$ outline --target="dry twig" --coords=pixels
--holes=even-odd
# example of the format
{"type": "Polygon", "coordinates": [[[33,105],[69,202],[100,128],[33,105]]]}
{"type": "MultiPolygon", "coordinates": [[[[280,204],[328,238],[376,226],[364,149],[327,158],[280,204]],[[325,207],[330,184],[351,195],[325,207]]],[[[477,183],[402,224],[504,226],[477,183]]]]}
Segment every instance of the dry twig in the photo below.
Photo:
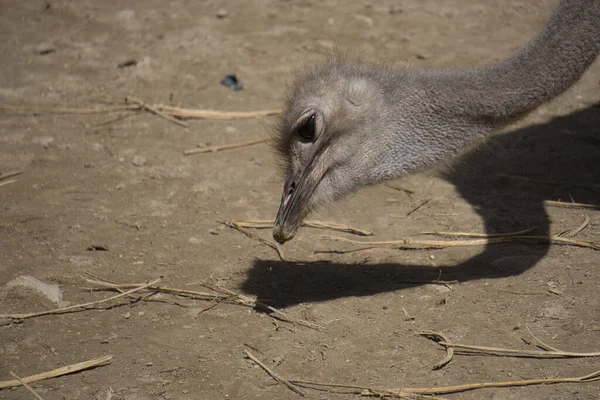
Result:
{"type": "Polygon", "coordinates": [[[373,246],[392,246],[396,248],[413,249],[423,249],[434,248],[436,249],[449,247],[476,246],[497,243],[503,243],[511,241],[513,239],[505,237],[485,239],[463,240],[445,241],[404,239],[385,241],[361,241],[338,237],[322,235],[323,239],[334,241],[342,241],[354,244],[373,246]]]}
{"type": "Polygon", "coordinates": [[[536,228],[530,228],[519,231],[508,233],[483,234],[481,233],[459,232],[446,232],[430,231],[422,232],[422,234],[427,235],[447,236],[464,237],[485,238],[489,238],[508,237],[521,235],[532,232],[536,228]]]}
{"type": "Polygon", "coordinates": [[[564,202],[547,200],[543,202],[545,205],[550,206],[566,208],[583,208],[596,209],[600,209],[600,205],[587,204],[583,203],[568,202],[564,202]]]}
{"type": "Polygon", "coordinates": [[[112,356],[104,356],[98,358],[66,366],[49,371],[15,380],[0,382],[0,390],[22,385],[22,382],[31,383],[40,381],[61,376],[109,364],[112,360],[112,356]]]}
{"type": "Polygon", "coordinates": [[[582,187],[592,189],[599,189],[600,185],[594,184],[586,184],[573,182],[561,181],[557,181],[537,179],[520,176],[505,174],[496,174],[496,176],[511,179],[518,180],[526,182],[537,183],[552,185],[562,185],[574,187],[582,187]]]}
{"type": "Polygon", "coordinates": [[[533,241],[545,243],[566,245],[570,245],[580,247],[590,248],[596,250],[600,250],[600,243],[591,241],[587,241],[575,240],[561,237],[557,236],[539,236],[522,235],[512,237],[516,239],[521,239],[527,241],[533,241]]]}
{"type": "MultiPolygon", "coordinates": [[[[188,290],[166,287],[152,285],[145,288],[145,290],[170,294],[179,296],[208,301],[212,304],[220,302],[253,308],[260,310],[266,311],[269,316],[282,321],[307,327],[313,329],[320,330],[323,328],[316,324],[293,317],[264,303],[252,299],[239,293],[205,281],[201,281],[202,285],[212,290],[217,293],[212,293],[188,290]]],[[[118,291],[124,289],[139,288],[140,284],[117,284],[104,281],[86,279],[87,282],[101,287],[118,291]]],[[[202,312],[206,312],[206,308],[202,312]]]]}
{"type": "Polygon", "coordinates": [[[156,107],[169,115],[180,118],[199,119],[224,120],[247,119],[282,114],[282,109],[275,109],[244,112],[229,112],[210,110],[186,109],[162,105],[161,105],[156,107]]]}
{"type": "Polygon", "coordinates": [[[558,234],[557,236],[562,237],[570,238],[575,236],[585,229],[590,223],[590,218],[586,216],[583,222],[580,226],[565,231],[558,234]]]}
{"type": "Polygon", "coordinates": [[[132,110],[138,110],[141,108],[137,105],[129,105],[108,107],[104,108],[90,109],[80,108],[82,109],[66,108],[57,108],[37,106],[22,106],[0,105],[0,110],[11,111],[24,111],[38,113],[70,114],[78,114],[82,115],[91,114],[99,114],[132,110]]]}
{"type": "Polygon", "coordinates": [[[287,322],[304,326],[317,330],[323,329],[323,327],[319,325],[311,323],[307,321],[298,319],[288,315],[273,307],[259,301],[253,300],[250,298],[241,294],[214,284],[204,281],[203,280],[202,285],[218,292],[224,293],[241,298],[244,301],[252,305],[252,307],[266,311],[275,318],[287,322]]]}
{"type": "Polygon", "coordinates": [[[3,186],[9,185],[10,184],[15,183],[19,180],[13,179],[9,180],[8,180],[0,182],[0,187],[3,186]]]}
{"type": "MultiPolygon", "coordinates": [[[[370,236],[374,233],[365,230],[345,225],[332,222],[312,220],[307,220],[302,222],[301,226],[321,229],[325,229],[349,233],[361,236],[370,236]]],[[[273,227],[274,221],[272,220],[244,220],[240,221],[234,221],[232,222],[244,228],[268,229],[273,227]]]]}
{"type": "Polygon", "coordinates": [[[125,114],[121,114],[115,117],[93,124],[92,126],[97,129],[102,127],[134,116],[139,115],[142,111],[139,110],[132,113],[125,114]]]}
{"type": "Polygon", "coordinates": [[[197,148],[185,150],[183,153],[185,155],[192,155],[201,153],[216,152],[226,150],[234,149],[243,147],[247,147],[258,144],[268,142],[266,141],[272,140],[268,137],[264,137],[262,138],[246,141],[227,144],[210,146],[202,148],[197,148]]]}
{"type": "Polygon", "coordinates": [[[364,396],[383,397],[387,396],[390,397],[394,396],[397,397],[406,395],[407,393],[430,394],[448,394],[486,388],[503,388],[527,386],[547,384],[570,383],[582,383],[595,381],[600,379],[600,370],[587,375],[578,377],[554,378],[546,378],[514,381],[494,382],[477,383],[443,387],[431,388],[413,388],[385,389],[378,391],[369,391],[362,393],[364,396]]]}
{"type": "Polygon", "coordinates": [[[190,119],[202,119],[225,120],[246,119],[281,114],[282,110],[277,109],[243,112],[231,112],[211,110],[193,109],[186,109],[164,105],[150,105],[138,99],[131,97],[126,97],[125,101],[136,103],[117,106],[92,109],[60,108],[33,106],[24,106],[0,105],[0,110],[11,111],[22,111],[38,113],[73,114],[97,114],[128,111],[139,111],[146,110],[161,116],[170,120],[175,119],[179,125],[184,124],[175,118],[190,119]]]}
{"type": "Polygon", "coordinates": [[[551,346],[544,342],[533,334],[529,326],[527,325],[526,324],[526,328],[531,337],[538,342],[538,347],[548,351],[552,351],[561,352],[561,350],[560,350],[555,347],[551,346]]]}
{"type": "Polygon", "coordinates": [[[279,245],[263,238],[259,236],[239,225],[233,221],[229,221],[223,220],[221,221],[224,225],[237,230],[252,239],[256,240],[265,245],[275,250],[277,253],[281,261],[287,261],[284,256],[283,252],[279,245]]]}
{"type": "Polygon", "coordinates": [[[146,103],[141,100],[131,96],[127,96],[124,101],[127,103],[131,102],[138,105],[140,110],[146,110],[156,115],[183,127],[187,127],[187,124],[177,119],[172,116],[165,113],[160,110],[155,106],[150,105],[146,103]]]}
{"type": "Polygon", "coordinates": [[[245,349],[244,352],[245,356],[251,360],[255,363],[271,376],[273,379],[287,387],[295,393],[303,397],[305,397],[304,393],[288,380],[280,376],[274,372],[258,359],[252,355],[249,351],[245,349]]]}
{"type": "Polygon", "coordinates": [[[415,191],[396,185],[390,184],[385,184],[383,185],[394,190],[400,191],[405,193],[410,196],[414,195],[415,193],[415,191]]]}
{"type": "Polygon", "coordinates": [[[333,393],[354,394],[364,396],[387,398],[392,397],[407,400],[447,400],[444,398],[431,395],[427,395],[415,393],[406,393],[390,395],[391,394],[384,394],[381,390],[370,387],[364,386],[340,384],[331,383],[331,384],[305,380],[290,380],[294,385],[314,390],[323,391],[329,393],[333,393]],[[382,395],[378,396],[374,393],[379,393],[382,395]]]}
{"type": "Polygon", "coordinates": [[[417,206],[410,210],[406,215],[406,217],[409,217],[421,208],[427,204],[433,199],[429,198],[420,202],[417,206]]]}
{"type": "MultiPolygon", "coordinates": [[[[532,241],[546,243],[568,245],[589,248],[596,250],[600,250],[600,246],[597,242],[576,240],[555,236],[516,235],[508,236],[489,237],[482,234],[474,234],[459,232],[459,236],[485,237],[480,239],[443,241],[427,240],[404,239],[385,241],[359,241],[340,237],[328,236],[320,236],[327,240],[348,242],[354,244],[373,246],[392,246],[396,248],[407,249],[421,249],[436,248],[438,249],[450,247],[476,246],[512,242],[528,242],[532,241]]],[[[434,234],[456,236],[456,234],[451,232],[438,232],[434,234]]]]}
{"type": "Polygon", "coordinates": [[[35,398],[39,400],[43,400],[43,399],[28,383],[24,381],[12,371],[9,371],[10,375],[12,376],[20,382],[22,386],[24,386],[29,392],[33,394],[35,398]]]}
{"type": "Polygon", "coordinates": [[[540,343],[544,351],[511,349],[483,346],[477,346],[452,343],[445,339],[444,336],[436,332],[423,332],[422,335],[431,339],[445,348],[454,348],[457,354],[477,354],[508,357],[531,358],[577,358],[600,357],[600,352],[591,352],[587,353],[569,352],[559,350],[546,344],[532,335],[533,338],[540,343]]]}
{"type": "Polygon", "coordinates": [[[38,312],[19,314],[0,314],[0,319],[3,318],[21,320],[51,314],[57,314],[74,311],[80,311],[88,308],[89,307],[108,302],[131,294],[153,285],[159,282],[161,278],[158,278],[148,283],[140,285],[135,288],[125,292],[122,292],[117,295],[104,299],[60,308],[38,312]]]}
{"type": "MultiPolygon", "coordinates": [[[[450,346],[446,346],[446,356],[440,361],[433,365],[433,369],[436,370],[443,368],[446,365],[451,362],[454,354],[454,348],[450,346]]],[[[423,331],[418,335],[426,337],[437,342],[443,341],[444,342],[450,342],[443,334],[437,332],[431,331],[423,331]]]]}
{"type": "Polygon", "coordinates": [[[440,400],[435,395],[456,393],[485,388],[502,388],[526,386],[546,384],[571,383],[582,383],[595,381],[600,379],[600,370],[584,376],[576,377],[522,380],[516,381],[479,383],[440,387],[377,389],[372,387],[330,383],[323,383],[305,380],[284,378],[271,371],[264,370],[281,383],[287,382],[294,386],[298,386],[310,389],[324,391],[334,393],[339,393],[339,389],[349,389],[350,393],[373,397],[386,398],[415,399],[433,399],[440,400]],[[273,375],[277,375],[276,379],[273,375]]]}
{"type": "Polygon", "coordinates": [[[12,178],[19,175],[23,174],[24,171],[20,171],[13,171],[5,173],[0,173],[0,181],[5,180],[9,178],[12,178]]]}

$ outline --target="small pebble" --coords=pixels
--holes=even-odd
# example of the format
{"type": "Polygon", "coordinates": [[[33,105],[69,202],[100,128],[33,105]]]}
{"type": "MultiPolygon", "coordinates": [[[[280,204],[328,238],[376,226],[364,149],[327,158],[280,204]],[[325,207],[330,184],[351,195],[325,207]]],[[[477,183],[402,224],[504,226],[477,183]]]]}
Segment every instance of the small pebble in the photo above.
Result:
{"type": "Polygon", "coordinates": [[[374,20],[371,18],[367,16],[363,15],[357,15],[356,14],[355,19],[364,23],[369,27],[373,27],[374,23],[374,20]]]}
{"type": "Polygon", "coordinates": [[[138,63],[138,61],[134,59],[128,59],[124,61],[117,64],[117,68],[120,69],[128,67],[136,66],[138,63]]]}
{"type": "Polygon", "coordinates": [[[221,85],[231,89],[235,92],[239,91],[243,89],[243,85],[242,83],[235,75],[231,74],[226,76],[220,81],[221,85]]]}
{"type": "Polygon", "coordinates": [[[146,158],[144,158],[143,156],[135,155],[132,160],[132,164],[137,167],[143,167],[147,162],[146,158]]]}
{"type": "Polygon", "coordinates": [[[283,361],[284,360],[283,356],[279,355],[272,358],[272,361],[275,366],[279,366],[283,361]]]}
{"type": "Polygon", "coordinates": [[[395,14],[399,14],[403,12],[403,10],[401,6],[397,5],[394,5],[389,8],[389,13],[393,15],[395,14]]]}
{"type": "Polygon", "coordinates": [[[38,54],[43,55],[47,55],[55,52],[56,50],[53,46],[47,43],[43,43],[36,46],[35,50],[38,54]]]}
{"type": "Polygon", "coordinates": [[[225,9],[219,9],[216,14],[216,17],[219,19],[223,19],[227,17],[228,15],[228,11],[225,9]]]}
{"type": "Polygon", "coordinates": [[[123,314],[123,316],[125,319],[129,319],[131,317],[131,313],[129,312],[125,312],[127,313],[123,314]]]}

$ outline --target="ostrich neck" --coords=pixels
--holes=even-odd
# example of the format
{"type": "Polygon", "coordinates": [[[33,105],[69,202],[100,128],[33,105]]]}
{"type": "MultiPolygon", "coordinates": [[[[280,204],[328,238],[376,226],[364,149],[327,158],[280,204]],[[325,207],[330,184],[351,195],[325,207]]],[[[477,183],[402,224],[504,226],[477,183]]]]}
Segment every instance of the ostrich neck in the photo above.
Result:
{"type": "Polygon", "coordinates": [[[445,92],[444,99],[462,107],[474,117],[498,121],[513,119],[533,109],[557,96],[566,90],[576,82],[596,58],[600,50],[600,0],[562,0],[550,20],[541,33],[513,56],[488,67],[463,71],[449,72],[440,74],[452,90],[445,92]]]}

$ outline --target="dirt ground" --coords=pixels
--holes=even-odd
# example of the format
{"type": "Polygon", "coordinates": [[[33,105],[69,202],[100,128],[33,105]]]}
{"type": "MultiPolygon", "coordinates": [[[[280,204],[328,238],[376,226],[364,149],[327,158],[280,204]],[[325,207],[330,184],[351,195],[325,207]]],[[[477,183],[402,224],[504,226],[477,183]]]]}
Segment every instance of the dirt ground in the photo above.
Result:
{"type": "MultiPolygon", "coordinates": [[[[321,331],[276,320],[260,310],[160,294],[139,302],[121,298],[99,309],[0,323],[0,381],[11,380],[10,371],[24,377],[104,355],[114,355],[111,365],[32,384],[43,399],[294,399],[299,397],[243,356],[246,349],[284,377],[382,388],[442,386],[539,378],[582,376],[600,369],[600,359],[538,359],[456,355],[451,363],[438,371],[431,368],[446,355],[441,346],[417,334],[425,329],[440,332],[456,343],[536,350],[528,331],[559,349],[580,352],[600,351],[600,253],[590,248],[539,243],[512,243],[428,250],[374,248],[324,240],[323,234],[366,240],[347,234],[305,228],[283,249],[292,262],[282,262],[271,248],[221,224],[219,220],[272,219],[278,208],[282,180],[270,148],[264,144],[224,152],[183,156],[183,149],[261,138],[269,131],[272,117],[233,121],[189,120],[187,129],[147,113],[99,126],[112,115],[77,115],[0,111],[0,172],[23,170],[15,183],[0,186],[0,313],[25,313],[101,299],[116,293],[90,290],[90,275],[121,283],[139,283],[162,277],[161,286],[208,291],[201,283],[207,280],[324,327],[321,331]],[[26,275],[61,289],[54,302],[23,284],[26,275]],[[447,285],[428,283],[439,279],[459,282],[447,285]],[[89,246],[106,246],[109,251],[88,251],[89,246]]],[[[541,29],[557,1],[503,0],[315,1],[311,0],[185,1],[1,0],[0,5],[0,104],[93,108],[117,103],[125,96],[182,107],[237,111],[279,108],[295,70],[321,59],[335,44],[375,60],[416,67],[457,67],[487,64],[511,54],[541,29]],[[235,93],[218,83],[231,72],[241,79],[245,89],[235,93]]],[[[444,171],[430,171],[392,184],[411,190],[411,194],[383,185],[369,188],[312,216],[371,230],[377,240],[405,238],[432,239],[424,231],[511,232],[534,227],[533,235],[555,235],[591,221],[574,239],[600,241],[600,210],[550,207],[545,200],[600,204],[600,135],[600,63],[595,64],[575,87],[444,171]],[[533,179],[526,182],[501,175],[515,175],[533,179]]],[[[480,390],[444,396],[453,399],[600,399],[600,382],[480,390]]],[[[336,394],[305,389],[308,399],[357,399],[357,394],[336,394]]],[[[21,387],[0,391],[1,399],[28,399],[34,396],[21,387]]],[[[270,230],[256,230],[257,234],[270,240],[270,230]]]]}

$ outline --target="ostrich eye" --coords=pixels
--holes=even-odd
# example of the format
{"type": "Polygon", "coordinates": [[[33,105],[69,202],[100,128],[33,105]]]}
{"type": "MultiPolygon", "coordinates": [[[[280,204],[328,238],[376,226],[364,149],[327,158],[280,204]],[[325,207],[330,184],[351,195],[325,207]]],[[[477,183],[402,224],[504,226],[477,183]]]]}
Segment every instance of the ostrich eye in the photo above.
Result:
{"type": "Polygon", "coordinates": [[[312,114],[296,129],[295,133],[299,139],[303,142],[310,142],[314,141],[315,137],[315,116],[316,115],[312,114]]]}

